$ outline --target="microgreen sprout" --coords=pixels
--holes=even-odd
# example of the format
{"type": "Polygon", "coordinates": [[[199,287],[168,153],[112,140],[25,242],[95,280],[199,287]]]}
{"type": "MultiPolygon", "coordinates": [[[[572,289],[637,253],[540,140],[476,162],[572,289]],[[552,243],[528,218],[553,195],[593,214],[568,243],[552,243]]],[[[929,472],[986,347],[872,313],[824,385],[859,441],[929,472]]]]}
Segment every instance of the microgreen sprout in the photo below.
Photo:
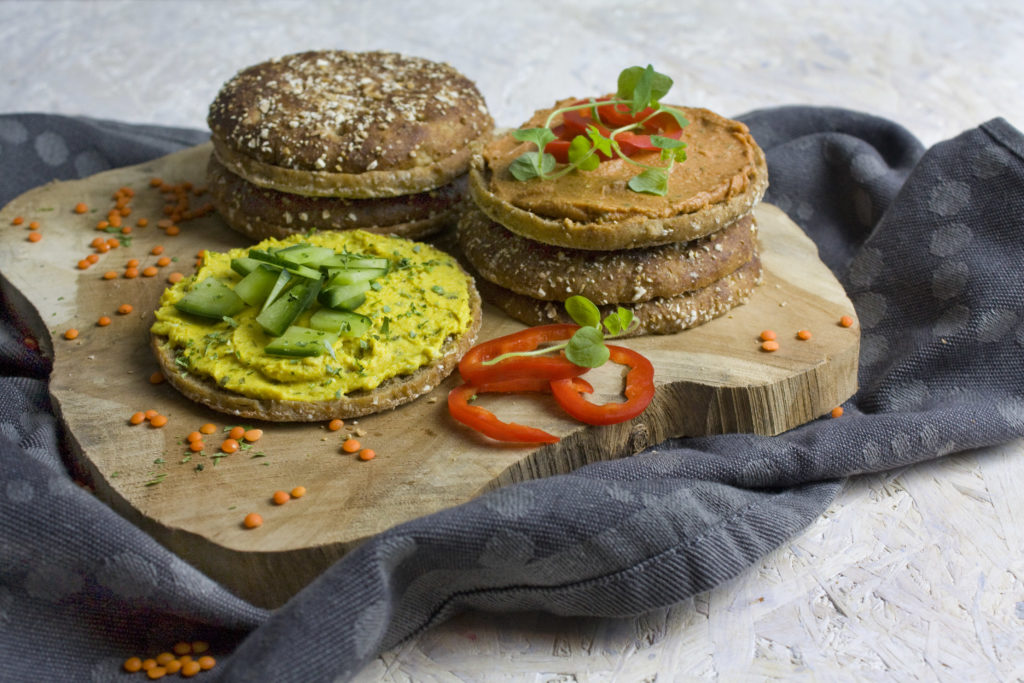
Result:
{"type": "Polygon", "coordinates": [[[578,366],[592,368],[601,367],[609,358],[610,353],[604,342],[606,330],[609,337],[620,336],[630,331],[634,321],[633,312],[620,306],[602,320],[600,311],[596,305],[584,296],[574,295],[565,301],[566,312],[580,327],[567,341],[529,351],[505,353],[486,361],[482,361],[482,365],[493,365],[507,358],[517,356],[534,356],[564,351],[567,359],[578,366]]]}
{"type": "Polygon", "coordinates": [[[676,139],[688,122],[681,110],[660,103],[661,98],[669,91],[673,82],[671,78],[648,67],[635,66],[623,70],[618,77],[616,94],[612,98],[598,100],[591,98],[584,102],[554,109],[547,118],[543,127],[516,129],[512,134],[517,141],[535,144],[537,150],[521,154],[509,165],[509,171],[519,182],[534,179],[553,180],[575,171],[594,171],[603,159],[618,158],[642,170],[628,182],[628,187],[635,192],[663,196],[667,193],[668,178],[675,163],[686,161],[686,143],[676,139]],[[630,154],[638,150],[660,150],[661,165],[646,164],[631,158],[630,154]],[[552,125],[560,115],[564,122],[558,127],[564,149],[562,162],[548,150],[549,144],[561,140],[552,125]],[[607,108],[614,112],[615,123],[604,121],[601,111],[607,108]],[[573,120],[575,125],[571,128],[565,124],[566,116],[579,111],[573,120]],[[648,127],[668,135],[645,133],[648,127]],[[568,138],[582,126],[584,131],[568,138]],[[622,111],[623,106],[628,107],[629,115],[622,111]],[[672,120],[666,125],[665,115],[672,120]]]}

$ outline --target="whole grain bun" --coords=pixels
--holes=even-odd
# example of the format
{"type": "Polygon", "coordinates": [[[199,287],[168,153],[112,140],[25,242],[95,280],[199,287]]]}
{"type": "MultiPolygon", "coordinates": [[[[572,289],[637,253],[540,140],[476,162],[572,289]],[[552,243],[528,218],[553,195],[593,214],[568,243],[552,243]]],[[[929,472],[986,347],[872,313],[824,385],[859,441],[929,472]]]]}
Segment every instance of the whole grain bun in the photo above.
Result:
{"type": "Polygon", "coordinates": [[[413,239],[423,239],[454,225],[460,204],[464,199],[464,179],[459,179],[433,190],[403,196],[375,199],[352,199],[305,196],[259,187],[228,171],[212,154],[207,169],[208,190],[211,203],[229,227],[257,241],[270,237],[282,238],[295,233],[305,233],[312,229],[323,230],[342,230],[359,229],[413,239]]]}
{"type": "Polygon", "coordinates": [[[471,153],[469,146],[489,135],[494,125],[476,85],[447,64],[385,52],[351,52],[326,50],[305,52],[274,59],[244,69],[226,83],[210,106],[208,120],[216,156],[230,171],[259,186],[295,194],[356,198],[387,197],[427,191],[447,184],[466,171],[471,153]]]}
{"type": "Polygon", "coordinates": [[[494,222],[476,208],[468,208],[458,223],[458,245],[464,257],[480,277],[508,290],[536,299],[561,302],[573,295],[583,295],[598,305],[646,301],[656,298],[674,297],[686,292],[704,288],[750,261],[756,250],[756,226],[752,215],[748,214],[720,230],[697,240],[653,247],[611,251],[597,251],[557,247],[519,236],[494,222]]]}
{"type": "MultiPolygon", "coordinates": [[[[686,143],[689,159],[674,165],[665,197],[629,191],[626,183],[638,172],[635,166],[618,158],[603,162],[595,171],[570,173],[554,179],[518,181],[509,173],[510,164],[523,153],[536,152],[534,144],[517,141],[510,132],[492,139],[474,159],[470,169],[470,195],[479,208],[494,221],[524,237],[556,246],[597,250],[628,249],[691,241],[721,229],[749,212],[762,199],[769,182],[764,154],[743,123],[724,118],[706,109],[679,107],[691,123],[682,129],[681,140],[686,143]]],[[[523,127],[543,125],[552,109],[538,111],[523,127]]],[[[660,165],[658,153],[642,152],[633,157],[637,161],[660,165]]],[[[574,103],[572,99],[557,103],[555,108],[574,103]]]]}
{"type": "MultiPolygon", "coordinates": [[[[638,324],[629,336],[676,333],[707,322],[746,302],[762,278],[761,260],[756,256],[735,271],[703,288],[673,297],[657,298],[642,302],[618,304],[631,310],[638,324]]],[[[572,322],[561,303],[535,299],[498,286],[482,278],[477,278],[477,284],[484,299],[513,318],[528,325],[572,322]]],[[[599,306],[603,317],[612,312],[617,305],[599,306]]]]}
{"type": "Polygon", "coordinates": [[[273,399],[255,399],[225,390],[212,381],[193,374],[183,373],[175,361],[175,351],[167,342],[167,337],[151,334],[151,346],[161,370],[171,385],[188,398],[221,412],[253,420],[288,422],[314,422],[337,418],[352,418],[390,410],[409,402],[433,390],[454,370],[458,362],[474,343],[481,324],[481,298],[470,279],[469,290],[472,324],[463,334],[448,339],[442,348],[441,354],[432,362],[409,375],[390,378],[371,391],[358,391],[332,400],[304,401],[273,399]]]}

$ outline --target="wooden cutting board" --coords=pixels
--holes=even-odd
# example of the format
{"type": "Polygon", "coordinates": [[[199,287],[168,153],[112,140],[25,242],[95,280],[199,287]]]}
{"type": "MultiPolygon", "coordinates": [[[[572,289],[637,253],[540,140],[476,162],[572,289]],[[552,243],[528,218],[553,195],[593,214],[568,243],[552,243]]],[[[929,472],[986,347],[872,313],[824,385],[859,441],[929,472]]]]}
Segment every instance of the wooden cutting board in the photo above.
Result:
{"type": "MultiPolygon", "coordinates": [[[[363,539],[408,520],[462,503],[487,490],[513,482],[565,473],[591,462],[627,456],[674,436],[740,432],[774,435],[824,415],[856,392],[859,327],[841,328],[838,318],[855,313],[840,284],[818,258],[815,245],[779,209],[765,204],[757,208],[766,278],[749,303],[708,324],[680,334],[628,340],[627,344],[650,357],[656,369],[657,396],[643,415],[631,423],[599,428],[585,427],[561,416],[548,396],[484,396],[480,401],[505,419],[533,425],[570,439],[543,448],[496,444],[451,421],[444,398],[458,378],[452,378],[425,397],[389,413],[362,418],[333,433],[322,424],[255,424],[265,435],[250,448],[218,459],[215,444],[197,456],[186,449],[185,436],[208,421],[225,430],[239,422],[182,398],[168,383],[152,384],[149,379],[156,367],[147,342],[152,313],[170,272],[191,273],[199,249],[222,250],[247,245],[246,239],[228,229],[215,214],[181,223],[177,236],[157,226],[166,200],[150,179],[201,184],[210,146],[202,145],[143,165],[107,172],[79,181],[48,184],[20,196],[0,212],[0,271],[4,292],[53,364],[50,391],[69,435],[71,464],[99,497],[173,551],[245,599],[262,606],[280,605],[363,539]],[[111,194],[123,186],[133,189],[130,236],[87,269],[77,267],[95,236],[112,237],[95,226],[115,204],[111,194]],[[152,277],[123,278],[128,259],[139,259],[139,271],[158,260],[150,251],[159,244],[174,261],[152,277]],[[341,450],[343,436],[352,432],[378,456],[367,463],[341,450]],[[133,412],[152,408],[169,419],[163,428],[128,423],[133,412]],[[272,492],[302,485],[309,493],[280,507],[271,503],[272,492]],[[777,331],[781,348],[772,354],[761,350],[758,335],[766,327],[777,331]],[[259,512],[266,522],[256,530],[245,529],[241,521],[248,512],[259,512]],[[808,342],[795,339],[800,328],[814,333],[808,342]],[[63,338],[71,326],[80,331],[74,341],[63,338]],[[131,304],[130,314],[117,314],[119,304],[131,304]],[[109,326],[96,325],[102,314],[111,317],[109,326]],[[74,212],[79,201],[90,207],[84,214],[74,212]],[[107,281],[102,275],[111,269],[120,276],[107,281]]],[[[622,380],[612,367],[589,373],[597,388],[596,401],[615,400],[622,380]]],[[[519,329],[521,325],[487,306],[481,340],[519,329]]],[[[203,197],[191,194],[192,207],[203,203],[203,197]]]]}

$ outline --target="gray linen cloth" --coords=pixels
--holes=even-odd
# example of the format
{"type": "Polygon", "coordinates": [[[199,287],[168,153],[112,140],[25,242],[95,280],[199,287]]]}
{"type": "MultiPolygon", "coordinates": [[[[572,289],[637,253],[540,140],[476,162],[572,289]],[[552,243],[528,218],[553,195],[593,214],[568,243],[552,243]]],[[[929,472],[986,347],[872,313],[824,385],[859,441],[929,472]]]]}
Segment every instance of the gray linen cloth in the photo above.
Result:
{"type": "MultiPolygon", "coordinates": [[[[1024,436],[1024,179],[1024,137],[1003,119],[994,119],[926,151],[909,132],[889,121],[845,110],[787,106],[741,116],[767,153],[772,184],[766,199],[784,209],[811,237],[852,298],[863,326],[858,395],[846,403],[844,418],[818,420],[774,438],[742,434],[670,441],[629,458],[587,466],[571,474],[505,487],[466,504],[398,526],[364,543],[277,611],[260,610],[235,597],[146,536],[70,480],[62,462],[60,432],[47,398],[47,365],[22,343],[23,334],[4,301],[0,340],[0,677],[25,680],[118,680],[124,656],[158,652],[179,639],[209,639],[220,662],[205,679],[309,681],[346,680],[380,652],[466,608],[508,611],[534,609],[569,615],[629,615],[669,605],[729,579],[807,525],[827,507],[847,476],[893,468],[1024,436]]],[[[206,139],[205,133],[25,113],[0,117],[0,204],[51,178],[69,179],[152,158],[206,139]]]]}

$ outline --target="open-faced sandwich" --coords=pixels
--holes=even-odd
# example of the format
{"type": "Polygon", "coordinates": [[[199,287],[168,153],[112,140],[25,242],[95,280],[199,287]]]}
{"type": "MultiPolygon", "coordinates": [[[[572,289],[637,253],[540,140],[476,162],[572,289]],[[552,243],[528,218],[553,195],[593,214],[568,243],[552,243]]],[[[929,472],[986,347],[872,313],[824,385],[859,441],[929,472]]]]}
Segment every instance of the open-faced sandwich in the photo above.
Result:
{"type": "Polygon", "coordinates": [[[633,334],[672,333],[703,323],[746,301],[761,277],[753,210],[769,184],[764,155],[745,125],[703,109],[663,105],[660,101],[673,82],[649,67],[623,70],[615,94],[586,99],[568,99],[537,113],[520,128],[493,139],[474,160],[470,172],[470,193],[475,205],[461,218],[457,237],[462,253],[476,274],[483,297],[527,325],[567,321],[563,302],[573,295],[583,295],[609,312],[620,306],[631,309],[636,322],[633,334]]]}
{"type": "Polygon", "coordinates": [[[325,50],[305,52],[274,59],[243,69],[223,86],[210,107],[208,118],[214,150],[207,169],[211,201],[230,227],[254,239],[285,236],[306,231],[360,229],[418,239],[434,234],[452,222],[461,199],[472,148],[492,133],[493,122],[476,85],[449,65],[392,53],[325,50]]]}
{"type": "Polygon", "coordinates": [[[184,395],[217,410],[252,419],[279,421],[311,421],[376,413],[404,404],[431,390],[449,375],[476,337],[481,321],[480,300],[472,280],[451,256],[426,244],[359,230],[297,235],[223,253],[205,252],[198,273],[164,290],[151,330],[152,346],[165,377],[184,395]]]}

